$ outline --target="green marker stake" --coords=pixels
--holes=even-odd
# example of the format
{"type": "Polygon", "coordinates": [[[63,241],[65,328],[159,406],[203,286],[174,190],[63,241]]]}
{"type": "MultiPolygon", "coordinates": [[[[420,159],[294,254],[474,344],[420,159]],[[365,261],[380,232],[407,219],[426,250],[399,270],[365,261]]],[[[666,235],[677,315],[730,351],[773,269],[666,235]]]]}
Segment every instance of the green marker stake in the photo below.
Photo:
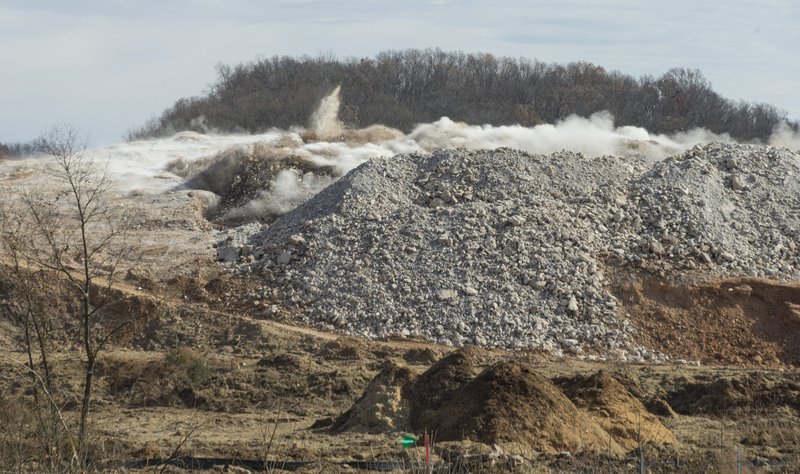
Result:
{"type": "Polygon", "coordinates": [[[403,436],[403,437],[400,441],[401,444],[403,448],[409,448],[415,446],[418,440],[415,437],[411,436],[403,436]]]}

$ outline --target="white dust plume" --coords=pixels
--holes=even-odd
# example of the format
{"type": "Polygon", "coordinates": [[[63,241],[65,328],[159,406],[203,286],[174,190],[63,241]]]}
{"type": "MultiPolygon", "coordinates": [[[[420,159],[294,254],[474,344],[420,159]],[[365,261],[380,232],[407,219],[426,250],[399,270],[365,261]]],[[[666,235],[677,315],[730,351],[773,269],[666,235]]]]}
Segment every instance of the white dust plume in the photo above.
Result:
{"type": "Polygon", "coordinates": [[[555,124],[543,124],[532,127],[514,126],[469,125],[454,122],[446,117],[432,123],[419,125],[408,137],[427,151],[446,148],[491,149],[502,147],[514,148],[533,153],[549,154],[561,150],[579,152],[592,157],[607,155],[625,156],[634,155],[660,159],[679,153],[698,143],[732,140],[728,135],[719,135],[700,129],[670,136],[653,134],[642,128],[629,126],[615,127],[613,116],[604,110],[586,118],[573,115],[555,124]]]}
{"type": "Polygon", "coordinates": [[[338,134],[342,132],[344,128],[338,117],[341,101],[340,93],[342,88],[338,84],[331,93],[322,99],[318,107],[312,115],[310,122],[311,129],[323,136],[330,136],[338,134]]]}
{"type": "MultiPolygon", "coordinates": [[[[181,132],[169,138],[135,141],[89,151],[89,157],[108,166],[108,173],[117,183],[117,190],[157,193],[189,187],[214,192],[219,198],[220,206],[213,218],[226,223],[235,223],[251,219],[267,221],[296,207],[354,168],[372,158],[453,148],[490,149],[509,147],[533,153],[548,154],[562,150],[578,151],[589,157],[607,155],[624,156],[643,156],[655,160],[678,154],[697,144],[715,141],[732,141],[730,136],[697,129],[670,135],[654,134],[640,127],[615,126],[613,116],[607,112],[599,112],[587,117],[571,116],[557,123],[526,127],[518,125],[502,126],[464,124],[444,117],[434,122],[418,124],[409,134],[380,124],[361,129],[346,129],[338,118],[341,88],[337,86],[320,104],[310,119],[310,129],[273,130],[257,135],[224,135],[181,132]]],[[[800,133],[785,124],[776,128],[768,144],[800,150],[800,133]]]]}
{"type": "Polygon", "coordinates": [[[795,150],[800,150],[800,130],[793,130],[789,125],[784,122],[775,127],[775,128],[767,143],[772,146],[788,148],[795,150]]]}

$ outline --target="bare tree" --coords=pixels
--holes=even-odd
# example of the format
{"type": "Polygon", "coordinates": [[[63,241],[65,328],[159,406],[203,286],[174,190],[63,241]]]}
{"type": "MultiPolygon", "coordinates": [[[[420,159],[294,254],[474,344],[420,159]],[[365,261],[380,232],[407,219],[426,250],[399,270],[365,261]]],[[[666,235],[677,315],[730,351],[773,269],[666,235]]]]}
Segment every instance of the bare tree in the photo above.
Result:
{"type": "MultiPolygon", "coordinates": [[[[0,220],[5,224],[0,231],[0,247],[3,257],[0,267],[0,319],[11,327],[10,336],[15,337],[26,358],[24,369],[15,371],[20,377],[29,379],[33,401],[32,409],[27,415],[20,413],[12,419],[15,433],[20,444],[24,444],[20,436],[25,420],[29,420],[37,439],[38,457],[53,471],[58,471],[59,461],[54,454],[59,452],[59,441],[70,436],[69,430],[65,429],[59,406],[54,394],[52,371],[50,359],[53,308],[49,304],[53,295],[48,289],[49,271],[31,269],[22,251],[26,244],[25,220],[18,214],[0,205],[0,220]]],[[[72,449],[75,454],[77,460],[77,449],[72,449]]],[[[4,456],[3,462],[11,461],[4,456]]]]}
{"type": "MultiPolygon", "coordinates": [[[[86,140],[73,128],[64,125],[54,127],[37,141],[37,148],[53,159],[46,173],[49,191],[24,191],[20,196],[16,217],[17,226],[6,230],[3,241],[6,250],[13,249],[11,266],[6,265],[7,270],[21,277],[5,279],[14,282],[36,281],[27,279],[29,275],[44,274],[59,276],[49,285],[64,288],[66,299],[76,303],[62,305],[66,310],[58,323],[68,336],[77,339],[84,365],[82,395],[80,399],[80,414],[76,431],[77,459],[80,468],[86,467],[88,456],[88,430],[97,357],[114,335],[130,323],[129,319],[118,320],[110,311],[114,283],[131,251],[126,238],[127,220],[123,214],[112,206],[109,194],[111,184],[104,169],[99,167],[86,153],[86,140]]],[[[7,314],[13,314],[22,333],[29,356],[28,365],[33,377],[42,382],[38,385],[49,394],[52,366],[48,362],[50,348],[46,342],[48,314],[47,308],[39,308],[35,303],[34,288],[17,283],[15,295],[29,295],[31,302],[15,299],[14,303],[5,305],[7,314]],[[34,346],[38,349],[38,364],[33,359],[34,346]]]]}
{"type": "MultiPolygon", "coordinates": [[[[43,306],[43,281],[42,272],[33,272],[29,270],[21,250],[25,244],[24,240],[24,220],[4,207],[0,207],[0,218],[4,224],[0,232],[0,248],[3,252],[5,261],[0,266],[0,312],[5,320],[18,330],[19,336],[31,370],[41,372],[46,391],[50,389],[51,377],[48,356],[48,344],[51,322],[43,306]],[[38,354],[38,361],[33,360],[38,354]]],[[[38,399],[38,384],[34,383],[34,398],[38,399]]],[[[32,379],[35,383],[35,377],[31,374],[32,379]]]]}

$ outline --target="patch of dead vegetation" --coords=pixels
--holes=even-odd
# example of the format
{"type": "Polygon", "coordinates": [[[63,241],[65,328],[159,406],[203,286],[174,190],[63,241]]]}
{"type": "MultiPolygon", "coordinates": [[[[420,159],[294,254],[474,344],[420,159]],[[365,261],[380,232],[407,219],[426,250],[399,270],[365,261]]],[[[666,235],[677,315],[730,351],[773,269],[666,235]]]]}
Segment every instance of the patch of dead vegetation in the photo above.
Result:
{"type": "Polygon", "coordinates": [[[190,348],[183,348],[170,351],[160,357],[151,358],[135,352],[107,354],[100,359],[97,368],[98,375],[105,378],[106,386],[110,395],[124,399],[129,407],[166,406],[183,406],[193,408],[203,408],[207,403],[207,398],[200,394],[202,388],[215,370],[228,365],[190,348]]]}

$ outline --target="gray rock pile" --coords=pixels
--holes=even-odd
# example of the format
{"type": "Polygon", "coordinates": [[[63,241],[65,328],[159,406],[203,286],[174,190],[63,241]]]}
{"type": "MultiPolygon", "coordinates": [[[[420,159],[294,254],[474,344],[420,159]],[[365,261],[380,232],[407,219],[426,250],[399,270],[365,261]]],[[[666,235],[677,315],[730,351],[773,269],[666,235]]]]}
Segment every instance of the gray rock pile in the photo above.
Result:
{"type": "Polygon", "coordinates": [[[644,159],[607,157],[589,158],[567,151],[543,157],[507,149],[484,151],[445,150],[429,155],[411,155],[375,160],[363,165],[251,237],[246,247],[254,263],[241,262],[241,270],[263,275],[269,295],[296,309],[308,323],[367,337],[414,336],[450,344],[473,343],[486,346],[539,348],[555,353],[579,354],[587,350],[640,360],[660,357],[638,348],[609,288],[609,269],[638,271],[643,269],[664,274],[760,275],[786,279],[800,279],[799,237],[800,223],[800,157],[792,152],[766,147],[723,144],[697,146],[681,156],[654,163],[644,159]]]}
{"type": "Polygon", "coordinates": [[[235,263],[240,261],[251,262],[254,260],[253,251],[253,247],[249,242],[252,236],[260,230],[261,226],[255,223],[250,223],[229,229],[222,230],[218,233],[221,238],[216,244],[218,260],[227,263],[235,263]]]}
{"type": "Polygon", "coordinates": [[[638,241],[626,251],[632,260],[641,255],[650,266],[663,270],[682,271],[699,269],[721,275],[744,275],[797,280],[799,272],[798,245],[800,241],[800,161],[798,154],[777,148],[727,144],[729,145],[698,146],[681,155],[656,164],[634,182],[629,191],[630,206],[623,211],[626,223],[631,226],[629,240],[638,236],[638,241]]]}

